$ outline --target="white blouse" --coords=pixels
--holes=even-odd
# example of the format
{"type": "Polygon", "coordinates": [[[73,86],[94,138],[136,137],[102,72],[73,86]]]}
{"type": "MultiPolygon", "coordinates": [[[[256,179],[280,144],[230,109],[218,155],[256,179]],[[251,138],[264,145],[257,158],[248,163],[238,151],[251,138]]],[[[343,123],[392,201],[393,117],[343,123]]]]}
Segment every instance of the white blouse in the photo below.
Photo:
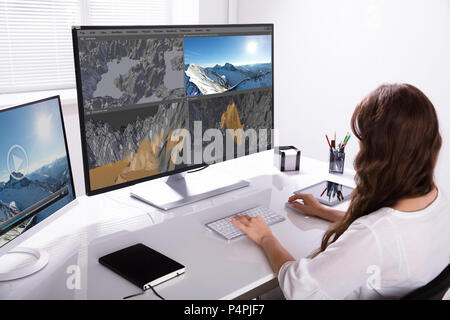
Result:
{"type": "Polygon", "coordinates": [[[323,252],[312,259],[308,258],[284,263],[279,272],[278,278],[280,287],[287,299],[397,299],[426,284],[436,277],[450,262],[450,205],[445,195],[440,191],[434,202],[425,209],[414,212],[403,212],[386,207],[355,220],[341,236],[323,252]]]}

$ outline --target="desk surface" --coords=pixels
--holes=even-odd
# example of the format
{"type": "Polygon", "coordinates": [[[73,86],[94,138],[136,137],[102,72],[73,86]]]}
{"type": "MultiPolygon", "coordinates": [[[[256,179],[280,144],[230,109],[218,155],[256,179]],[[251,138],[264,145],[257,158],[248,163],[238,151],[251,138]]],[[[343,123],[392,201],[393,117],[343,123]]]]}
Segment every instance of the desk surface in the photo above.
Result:
{"type": "MultiPolygon", "coordinates": [[[[167,299],[233,299],[276,278],[262,250],[245,236],[228,242],[206,229],[204,224],[215,219],[241,211],[253,205],[265,205],[286,217],[285,221],[272,226],[273,232],[289,252],[297,259],[304,257],[319,246],[321,238],[329,223],[320,219],[305,216],[283,206],[292,192],[323,180],[330,180],[354,187],[354,171],[346,169],[344,175],[328,175],[328,164],[302,156],[299,172],[281,172],[273,166],[273,150],[249,156],[217,164],[194,174],[217,178],[225,174],[249,181],[250,186],[172,210],[164,212],[129,197],[130,187],[91,197],[82,196],[75,207],[22,244],[29,247],[45,249],[50,253],[50,261],[46,268],[35,274],[22,279],[0,283],[0,299],[117,299],[138,292],[138,288],[98,263],[98,257],[137,242],[141,242],[184,264],[187,268],[184,275],[157,286],[158,293],[167,299]]],[[[132,299],[159,299],[150,291],[132,299]]],[[[349,203],[342,203],[335,208],[345,209],[349,203]]]]}

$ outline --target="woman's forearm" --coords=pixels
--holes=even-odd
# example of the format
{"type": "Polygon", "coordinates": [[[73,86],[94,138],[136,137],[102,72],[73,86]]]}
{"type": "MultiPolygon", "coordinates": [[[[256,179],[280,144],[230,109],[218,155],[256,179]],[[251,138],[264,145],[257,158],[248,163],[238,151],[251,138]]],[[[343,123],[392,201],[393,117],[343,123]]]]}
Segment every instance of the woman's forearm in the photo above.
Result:
{"type": "MultiPolygon", "coordinates": [[[[264,251],[270,263],[273,270],[277,274],[284,263],[288,261],[296,261],[293,257],[280,243],[277,238],[271,234],[271,235],[265,237],[261,240],[260,245],[264,251]]],[[[325,208],[316,215],[321,218],[329,221],[334,222],[341,220],[345,216],[345,211],[336,210],[334,209],[325,208]]]]}
{"type": "Polygon", "coordinates": [[[323,208],[323,210],[319,210],[321,211],[317,213],[317,217],[327,220],[331,222],[336,222],[342,220],[346,212],[345,211],[335,210],[336,209],[323,208]]]}
{"type": "Polygon", "coordinates": [[[264,251],[275,273],[278,274],[281,267],[285,262],[290,261],[295,261],[291,254],[287,251],[273,235],[269,235],[271,236],[264,237],[261,242],[260,245],[264,251]]]}

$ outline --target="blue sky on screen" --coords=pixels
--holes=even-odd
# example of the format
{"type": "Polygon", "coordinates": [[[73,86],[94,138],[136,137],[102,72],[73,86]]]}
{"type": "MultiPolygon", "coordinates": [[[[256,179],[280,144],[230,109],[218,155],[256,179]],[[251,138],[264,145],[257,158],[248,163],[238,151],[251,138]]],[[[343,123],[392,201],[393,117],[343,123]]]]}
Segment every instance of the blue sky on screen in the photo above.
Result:
{"type": "Polygon", "coordinates": [[[251,36],[233,36],[211,37],[202,37],[184,38],[185,64],[194,64],[206,67],[211,67],[217,64],[222,65],[227,62],[236,65],[241,65],[259,63],[271,63],[271,35],[253,35],[251,36]]]}
{"type": "MultiPolygon", "coordinates": [[[[0,112],[0,181],[7,181],[9,178],[9,173],[7,165],[7,157],[9,149],[14,145],[20,145],[26,151],[28,158],[28,174],[62,156],[66,155],[64,139],[61,120],[59,110],[58,99],[54,99],[43,102],[0,112]]],[[[16,147],[12,152],[12,154],[18,151],[17,156],[23,158],[23,154],[16,147]]]]}

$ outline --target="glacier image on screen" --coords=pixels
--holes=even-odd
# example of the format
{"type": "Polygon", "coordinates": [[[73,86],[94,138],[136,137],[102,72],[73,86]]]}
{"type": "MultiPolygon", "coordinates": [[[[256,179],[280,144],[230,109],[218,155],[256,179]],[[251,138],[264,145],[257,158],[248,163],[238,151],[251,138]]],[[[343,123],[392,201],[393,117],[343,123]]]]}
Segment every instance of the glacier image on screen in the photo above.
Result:
{"type": "Polygon", "coordinates": [[[184,39],[184,61],[186,97],[196,96],[267,87],[272,86],[271,35],[253,35],[250,36],[193,37],[184,39]]]}
{"type": "Polygon", "coordinates": [[[69,167],[59,109],[58,99],[54,99],[36,104],[0,112],[0,133],[2,137],[0,141],[0,247],[46,218],[74,199],[69,167]],[[41,209],[29,210],[34,206],[49,197],[55,199],[50,206],[41,209]],[[19,219],[23,213],[30,210],[30,214],[19,219]]]}
{"type": "Polygon", "coordinates": [[[105,40],[84,40],[79,42],[79,57],[84,108],[87,111],[108,109],[130,105],[155,102],[176,98],[184,97],[183,42],[182,38],[168,38],[164,39],[105,40]]]}

